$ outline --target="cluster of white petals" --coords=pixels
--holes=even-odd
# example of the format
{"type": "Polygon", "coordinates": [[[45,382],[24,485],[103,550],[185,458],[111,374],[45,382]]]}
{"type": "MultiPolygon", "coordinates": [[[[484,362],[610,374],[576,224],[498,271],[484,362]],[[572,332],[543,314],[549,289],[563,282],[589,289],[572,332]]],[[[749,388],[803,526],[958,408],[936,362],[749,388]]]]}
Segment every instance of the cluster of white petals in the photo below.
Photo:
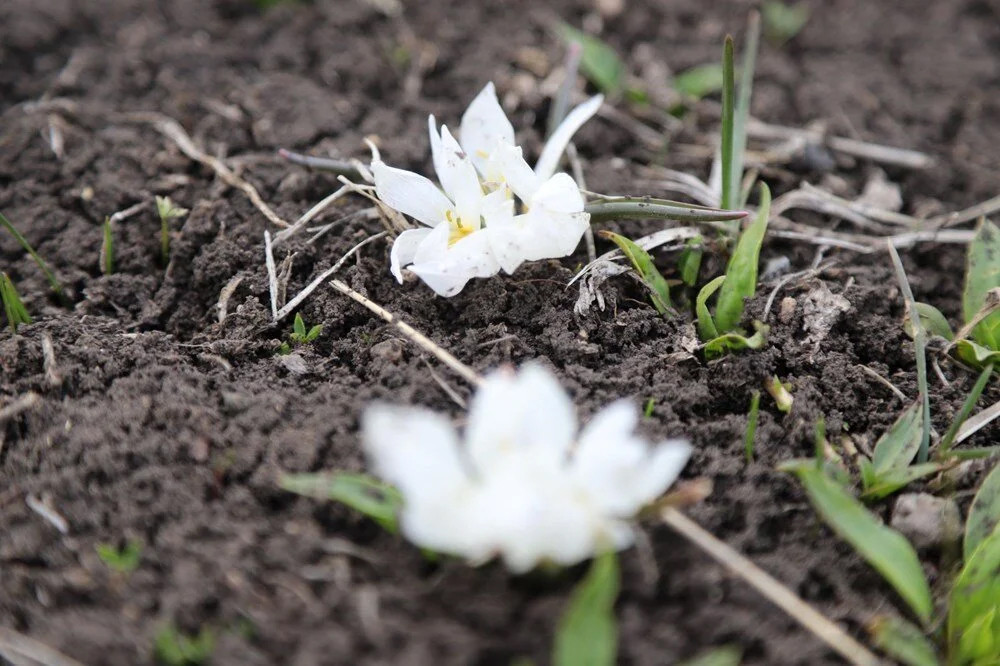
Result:
{"type": "Polygon", "coordinates": [[[363,416],[363,441],[376,474],[399,488],[405,501],[399,521],[404,535],[416,545],[479,563],[500,555],[512,572],[526,572],[544,561],[569,566],[603,551],[631,546],[634,535],[630,519],[671,485],[687,461],[691,447],[683,440],[667,440],[653,446],[634,434],[639,411],[625,400],[601,409],[578,434],[573,404],[553,376],[540,365],[528,364],[518,373],[500,370],[487,377],[473,399],[462,444],[452,424],[445,417],[423,409],[375,404],[363,416]]]}
{"type": "Polygon", "coordinates": [[[391,272],[402,283],[402,269],[407,267],[439,295],[452,296],[460,292],[471,278],[496,275],[501,269],[510,275],[524,261],[563,257],[573,253],[589,223],[589,215],[584,212],[584,200],[575,181],[566,173],[555,173],[564,150],[580,126],[596,113],[604,98],[597,95],[573,110],[552,134],[533,169],[528,165],[515,141],[514,129],[499,104],[492,82],[481,91],[462,116],[458,140],[442,125],[439,131],[433,115],[428,120],[433,163],[441,187],[421,175],[386,165],[375,150],[371,167],[378,198],[388,206],[415,219],[425,227],[405,231],[396,238],[391,251],[391,272]]]}

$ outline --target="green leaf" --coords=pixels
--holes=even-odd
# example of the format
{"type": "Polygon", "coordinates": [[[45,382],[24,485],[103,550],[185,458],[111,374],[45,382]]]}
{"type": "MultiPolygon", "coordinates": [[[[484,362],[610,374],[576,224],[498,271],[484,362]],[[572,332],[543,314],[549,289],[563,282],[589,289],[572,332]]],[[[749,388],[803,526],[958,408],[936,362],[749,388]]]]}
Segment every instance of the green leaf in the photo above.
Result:
{"type": "Polygon", "coordinates": [[[963,544],[963,557],[966,562],[971,559],[972,555],[1000,523],[1000,464],[997,464],[983,481],[975,496],[969,509],[963,544]]]}
{"type": "Polygon", "coordinates": [[[603,197],[599,200],[585,204],[585,210],[590,216],[591,223],[624,219],[665,219],[678,221],[699,223],[732,221],[745,218],[748,214],[743,211],[724,210],[669,200],[646,197],[603,197]]]}
{"type": "Polygon", "coordinates": [[[0,226],[6,228],[9,232],[22,247],[28,253],[45,276],[52,289],[60,298],[65,300],[65,296],[63,288],[53,272],[42,258],[37,253],[22,234],[15,228],[12,222],[0,212],[0,226]]]}
{"type": "Polygon", "coordinates": [[[657,311],[661,314],[666,314],[672,308],[668,283],[656,267],[649,253],[633,241],[621,235],[608,231],[600,231],[599,235],[614,242],[630,262],[642,281],[650,292],[650,298],[657,311]]]}
{"type": "Polygon", "coordinates": [[[567,608],[560,619],[555,638],[553,661],[554,666],[614,666],[617,652],[617,626],[614,614],[614,605],[619,591],[620,575],[616,554],[611,550],[594,559],[589,572],[574,590],[567,608]]]}
{"type": "MultiPolygon", "coordinates": [[[[986,304],[990,290],[1000,287],[1000,231],[995,224],[981,217],[974,237],[968,246],[966,279],[963,297],[963,315],[966,322],[970,322],[986,304]]],[[[973,330],[973,339],[991,351],[1000,351],[1000,311],[995,311],[983,319],[973,330]]]]}
{"type": "Polygon", "coordinates": [[[961,427],[973,410],[986,385],[993,371],[994,365],[991,363],[986,365],[964,402],[959,412],[956,416],[945,435],[940,441],[937,453],[939,459],[946,459],[951,453],[951,447],[961,427]]]}
{"type": "Polygon", "coordinates": [[[699,236],[688,240],[684,249],[681,253],[678,260],[678,269],[683,283],[692,288],[697,282],[704,251],[703,239],[699,236]]]}
{"type": "Polygon", "coordinates": [[[914,459],[919,449],[922,432],[922,403],[917,402],[906,409],[897,419],[890,429],[881,436],[874,447],[872,460],[875,476],[879,477],[891,471],[907,467],[914,459]]]}
{"type": "Polygon", "coordinates": [[[343,472],[283,475],[279,481],[280,487],[288,491],[307,496],[329,499],[343,503],[375,521],[388,531],[394,533],[398,531],[398,513],[403,503],[402,495],[392,486],[366,475],[343,472]]]}
{"type": "Polygon", "coordinates": [[[154,656],[157,662],[169,666],[198,666],[209,663],[214,647],[214,635],[208,628],[204,628],[195,636],[188,636],[181,633],[172,625],[168,625],[159,631],[154,638],[154,656]]]}
{"type": "Polygon", "coordinates": [[[752,461],[754,456],[754,440],[759,418],[760,392],[753,390],[744,439],[744,446],[745,458],[748,463],[752,461]]]}
{"type": "Polygon", "coordinates": [[[721,90],[723,86],[723,68],[721,63],[711,63],[692,67],[675,76],[673,80],[673,87],[680,93],[696,100],[721,90]]]}
{"type": "Polygon", "coordinates": [[[793,38],[803,28],[810,16],[810,9],[807,3],[800,2],[790,6],[779,0],[767,0],[762,7],[762,15],[765,35],[769,42],[777,46],[781,45],[793,38]]]}
{"type": "Polygon", "coordinates": [[[816,467],[815,461],[794,461],[781,467],[785,471],[794,472],[803,484],[813,506],[825,522],[842,538],[851,544],[866,561],[871,565],[892,585],[925,626],[929,622],[934,609],[929,586],[912,545],[899,533],[884,525],[840,485],[816,467]]]}
{"type": "Polygon", "coordinates": [[[138,567],[140,560],[142,547],[141,543],[135,540],[130,540],[125,546],[119,549],[110,544],[99,544],[95,546],[99,557],[109,569],[121,573],[130,573],[138,567]]]}
{"type": "Polygon", "coordinates": [[[604,93],[610,96],[617,95],[625,88],[626,68],[624,63],[613,48],[598,38],[576,29],[562,22],[557,27],[558,34],[568,43],[578,43],[581,48],[580,68],[585,76],[604,93]]]}
{"type": "MultiPolygon", "coordinates": [[[[920,318],[921,322],[926,330],[933,335],[944,338],[949,341],[953,340],[954,335],[947,320],[941,312],[933,306],[927,303],[917,302],[916,309],[920,318]]],[[[908,316],[904,322],[904,329],[909,337],[914,337],[913,328],[908,316]]]]}
{"type": "Polygon", "coordinates": [[[937,462],[927,462],[900,468],[891,469],[875,476],[865,482],[862,497],[866,499],[881,499],[888,496],[916,480],[935,473],[942,469],[942,465],[937,462]]]}
{"type": "Polygon", "coordinates": [[[735,89],[734,76],[734,45],[732,37],[727,34],[724,44],[722,72],[723,70],[722,103],[721,132],[721,192],[720,200],[722,209],[733,209],[736,204],[736,192],[739,186],[733,183],[734,131],[734,93],[735,89]]]}
{"type": "Polygon", "coordinates": [[[697,326],[699,335],[703,341],[707,341],[717,338],[719,334],[715,323],[708,309],[707,304],[708,299],[719,289],[726,279],[725,274],[714,279],[702,287],[696,299],[696,308],[697,326]]]}
{"type": "Polygon", "coordinates": [[[679,664],[678,666],[739,666],[742,656],[742,652],[740,648],[736,646],[725,646],[711,649],[679,664]]]}
{"type": "Polygon", "coordinates": [[[744,299],[753,297],[756,290],[759,256],[767,226],[770,206],[770,192],[765,183],[760,184],[760,202],[756,218],[741,234],[726,270],[726,281],[721,287],[715,311],[715,323],[720,333],[725,333],[736,329],[742,318],[744,310],[744,299]]]}
{"type": "Polygon", "coordinates": [[[110,217],[106,217],[103,226],[103,239],[100,260],[102,272],[106,275],[111,275],[114,271],[114,252],[112,223],[110,217]]]}
{"type": "Polygon", "coordinates": [[[293,332],[299,341],[304,341],[306,334],[306,330],[304,321],[300,313],[297,313],[294,319],[293,326],[293,332]]]}
{"type": "Polygon", "coordinates": [[[934,646],[923,633],[921,629],[902,618],[894,616],[882,616],[875,619],[871,624],[869,628],[876,646],[897,661],[907,666],[939,666],[940,663],[934,646]]]}
{"type": "Polygon", "coordinates": [[[983,370],[986,366],[1000,364],[1000,351],[993,351],[981,345],[969,340],[960,340],[955,343],[955,355],[960,361],[973,368],[983,370]]]}
{"type": "Polygon", "coordinates": [[[956,663],[993,664],[1000,656],[1000,579],[1000,529],[994,529],[975,549],[966,561],[952,588],[949,605],[948,632],[949,645],[956,658],[956,663]]]}
{"type": "Polygon", "coordinates": [[[7,321],[12,333],[16,334],[18,326],[22,324],[31,324],[32,320],[23,303],[19,295],[13,282],[6,273],[0,272],[0,300],[2,303],[7,321]]]}
{"type": "Polygon", "coordinates": [[[305,342],[311,342],[315,340],[321,333],[324,325],[319,324],[311,327],[308,332],[305,336],[305,342]]]}
{"type": "Polygon", "coordinates": [[[725,355],[730,352],[745,349],[757,350],[765,344],[769,327],[755,321],[756,332],[751,337],[746,337],[742,334],[733,332],[723,334],[704,344],[703,351],[707,360],[711,360],[725,355]]]}

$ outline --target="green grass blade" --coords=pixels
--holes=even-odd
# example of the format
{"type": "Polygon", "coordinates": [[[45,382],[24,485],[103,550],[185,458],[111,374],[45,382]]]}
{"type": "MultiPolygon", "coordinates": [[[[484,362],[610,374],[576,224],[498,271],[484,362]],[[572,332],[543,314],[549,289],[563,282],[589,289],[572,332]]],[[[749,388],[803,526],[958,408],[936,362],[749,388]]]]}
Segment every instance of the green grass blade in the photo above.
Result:
{"type": "Polygon", "coordinates": [[[720,196],[721,208],[730,209],[736,205],[736,190],[738,186],[733,184],[733,164],[734,116],[734,58],[733,54],[734,46],[732,36],[726,35],[723,53],[723,78],[722,101],[721,136],[721,191],[720,196]]]}
{"type": "Polygon", "coordinates": [[[934,646],[923,633],[920,628],[901,618],[894,616],[882,616],[873,621],[869,628],[876,646],[897,661],[907,666],[941,666],[934,646]]]}
{"type": "Polygon", "coordinates": [[[366,475],[343,472],[333,473],[283,475],[279,481],[280,488],[297,494],[334,500],[346,505],[379,523],[386,530],[394,533],[398,531],[398,513],[402,505],[402,495],[392,486],[366,475]]]}
{"type": "Polygon", "coordinates": [[[895,589],[924,625],[929,623],[933,610],[931,592],[916,553],[905,537],[883,524],[839,484],[816,467],[815,461],[795,461],[781,468],[794,473],[802,482],[814,508],[835,533],[853,546],[864,559],[878,571],[895,589]]]}
{"type": "Polygon", "coordinates": [[[992,374],[994,366],[992,363],[988,363],[983,370],[959,411],[939,445],[937,455],[940,459],[944,459],[950,454],[952,445],[960,428],[970,415],[992,374]]]}
{"type": "Polygon", "coordinates": [[[901,414],[890,428],[879,439],[875,445],[872,458],[873,469],[876,478],[891,471],[907,467],[911,463],[918,452],[920,445],[922,430],[922,404],[918,402],[910,406],[901,414]]]}
{"type": "Polygon", "coordinates": [[[669,291],[669,285],[657,268],[648,252],[631,240],[618,234],[608,231],[600,231],[599,235],[614,242],[630,262],[642,281],[650,292],[650,298],[657,311],[661,314],[666,314],[672,306],[669,291]]]}
{"type": "MultiPolygon", "coordinates": [[[[875,500],[882,499],[905,487],[914,481],[929,475],[936,473],[942,469],[942,465],[937,462],[927,462],[889,470],[873,478],[865,479],[865,489],[861,496],[861,498],[875,500]]],[[[873,474],[872,471],[865,474],[873,474]]]]}
{"type": "Polygon", "coordinates": [[[708,299],[720,288],[727,278],[723,275],[717,277],[702,287],[696,298],[696,310],[697,326],[700,338],[705,342],[715,339],[719,335],[717,327],[707,306],[708,299]]]}
{"type": "MultiPolygon", "coordinates": [[[[970,322],[985,305],[990,290],[1000,286],[1000,228],[984,218],[980,218],[975,235],[968,247],[965,286],[963,294],[963,315],[966,322],[970,322]]],[[[1000,310],[985,317],[973,330],[973,338],[982,345],[993,351],[1000,351],[1000,310]]]]}
{"type": "Polygon", "coordinates": [[[748,420],[744,438],[744,446],[745,458],[748,463],[753,461],[754,457],[754,440],[759,418],[760,395],[760,391],[753,391],[751,398],[751,402],[748,416],[748,420]]]}
{"type": "Polygon", "coordinates": [[[106,275],[111,275],[114,271],[114,252],[112,222],[109,217],[106,217],[103,226],[103,237],[100,261],[102,272],[106,275]]]}
{"type": "Polygon", "coordinates": [[[757,330],[753,335],[748,337],[738,333],[725,333],[707,342],[703,350],[706,360],[710,360],[723,356],[729,352],[745,349],[757,350],[765,344],[769,327],[758,322],[757,330]]]}
{"type": "Polygon", "coordinates": [[[32,320],[19,295],[12,281],[6,273],[0,273],[0,300],[2,303],[7,321],[12,333],[16,334],[18,326],[22,324],[31,324],[32,320]]]}
{"type": "Polygon", "coordinates": [[[751,12],[748,26],[747,41],[743,54],[739,86],[733,120],[732,154],[730,184],[732,190],[730,201],[732,207],[740,206],[742,200],[741,185],[743,178],[746,143],[746,126],[749,116],[755,66],[759,46],[760,30],[760,15],[756,12],[751,12]]]}
{"type": "Polygon", "coordinates": [[[956,664],[996,664],[1000,658],[1000,608],[1000,529],[994,528],[966,558],[966,562],[951,590],[947,627],[949,647],[956,664]]]}
{"type": "MultiPolygon", "coordinates": [[[[917,462],[923,463],[928,461],[930,432],[931,428],[930,419],[930,408],[927,378],[926,345],[926,334],[919,315],[911,318],[914,334],[914,343],[918,384],[922,405],[922,427],[921,440],[917,456],[917,462]]],[[[891,242],[886,242],[889,252],[906,305],[907,311],[911,313],[917,312],[916,303],[902,263],[894,246],[891,242]]]]}
{"type": "Polygon", "coordinates": [[[54,273],[37,253],[24,237],[4,215],[0,212],[0,226],[5,227],[32,258],[45,276],[53,291],[61,298],[65,298],[65,294],[62,286],[56,277],[54,273]]]}
{"type": "Polygon", "coordinates": [[[582,51],[580,59],[580,68],[586,77],[603,92],[610,97],[620,93],[624,90],[626,78],[626,69],[625,64],[613,48],[598,38],[576,29],[562,22],[556,29],[559,36],[569,44],[578,44],[582,51]]]}
{"type": "Polygon", "coordinates": [[[699,236],[688,240],[678,259],[678,269],[682,282],[689,287],[694,287],[697,282],[704,252],[704,240],[699,236]]]}
{"type": "Polygon", "coordinates": [[[992,469],[982,483],[974,498],[970,507],[966,523],[963,544],[963,558],[967,561],[991,533],[995,531],[1000,521],[1000,463],[992,469]]]}
{"type": "Polygon", "coordinates": [[[725,283],[721,287],[715,311],[715,323],[720,333],[726,333],[736,330],[742,318],[744,310],[744,299],[752,297],[756,291],[759,257],[768,222],[770,203],[770,192],[766,184],[760,183],[760,202],[756,218],[741,234],[727,267],[725,283]]]}
{"type": "Polygon", "coordinates": [[[611,666],[615,664],[617,649],[617,626],[614,614],[614,607],[620,584],[620,574],[616,554],[611,550],[594,559],[590,569],[585,578],[575,588],[566,610],[560,619],[556,635],[552,662],[554,666],[611,666]]]}
{"type": "Polygon", "coordinates": [[[597,201],[586,204],[585,210],[590,216],[592,223],[597,222],[622,219],[665,219],[686,222],[702,223],[740,220],[747,216],[747,212],[716,209],[673,201],[646,197],[604,197],[597,201]]]}

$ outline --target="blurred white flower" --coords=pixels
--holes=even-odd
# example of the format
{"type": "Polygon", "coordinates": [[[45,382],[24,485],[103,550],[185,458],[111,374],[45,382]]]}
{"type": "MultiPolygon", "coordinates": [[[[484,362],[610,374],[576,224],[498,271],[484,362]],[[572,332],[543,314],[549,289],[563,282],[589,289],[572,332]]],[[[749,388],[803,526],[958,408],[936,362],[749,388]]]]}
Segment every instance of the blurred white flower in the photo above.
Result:
{"type": "Polygon", "coordinates": [[[477,564],[499,555],[513,572],[526,572],[544,561],[569,566],[604,550],[628,548],[634,537],[630,520],[642,507],[658,497],[673,483],[686,462],[691,448],[684,440],[666,440],[652,447],[634,434],[639,412],[625,400],[616,402],[597,413],[578,435],[573,404],[552,375],[539,365],[529,364],[518,374],[501,370],[487,377],[473,400],[462,444],[447,418],[424,409],[375,405],[365,412],[362,425],[364,446],[377,474],[400,489],[404,499],[400,522],[403,534],[418,546],[463,557],[477,564]]]}
{"type": "Polygon", "coordinates": [[[565,173],[553,174],[573,134],[595,113],[604,98],[597,96],[569,113],[546,144],[533,171],[514,142],[514,129],[500,106],[492,82],[473,100],[461,119],[460,144],[443,125],[439,133],[433,115],[428,122],[433,161],[442,189],[423,176],[384,165],[377,151],[373,152],[372,170],[378,197],[386,204],[429,227],[405,231],[398,236],[392,248],[391,269],[394,276],[402,283],[402,268],[407,266],[442,297],[457,294],[473,277],[489,277],[502,269],[511,274],[522,262],[571,255],[590,221],[584,210],[584,200],[574,180],[565,173]],[[515,196],[522,202],[518,213],[515,196]]]}

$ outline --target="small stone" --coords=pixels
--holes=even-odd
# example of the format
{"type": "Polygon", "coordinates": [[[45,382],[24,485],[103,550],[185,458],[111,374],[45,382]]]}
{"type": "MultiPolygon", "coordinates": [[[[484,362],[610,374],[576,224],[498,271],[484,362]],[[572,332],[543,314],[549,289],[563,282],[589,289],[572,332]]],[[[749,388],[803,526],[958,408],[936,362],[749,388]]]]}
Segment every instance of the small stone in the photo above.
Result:
{"type": "Polygon", "coordinates": [[[389,339],[371,346],[370,353],[373,359],[377,359],[391,363],[397,363],[401,361],[403,357],[403,344],[398,339],[389,339]]]}
{"type": "Polygon", "coordinates": [[[797,305],[795,298],[791,297],[784,297],[780,303],[779,312],[779,318],[782,323],[789,324],[794,316],[797,305]]]}
{"type": "Polygon", "coordinates": [[[898,497],[894,506],[890,525],[909,539],[917,549],[933,549],[957,543],[962,535],[962,523],[959,508],[954,500],[941,498],[925,493],[907,493],[898,497]]]}
{"type": "Polygon", "coordinates": [[[308,367],[304,358],[299,353],[289,353],[291,354],[280,355],[277,357],[286,370],[295,375],[301,375],[308,372],[308,367]]]}

